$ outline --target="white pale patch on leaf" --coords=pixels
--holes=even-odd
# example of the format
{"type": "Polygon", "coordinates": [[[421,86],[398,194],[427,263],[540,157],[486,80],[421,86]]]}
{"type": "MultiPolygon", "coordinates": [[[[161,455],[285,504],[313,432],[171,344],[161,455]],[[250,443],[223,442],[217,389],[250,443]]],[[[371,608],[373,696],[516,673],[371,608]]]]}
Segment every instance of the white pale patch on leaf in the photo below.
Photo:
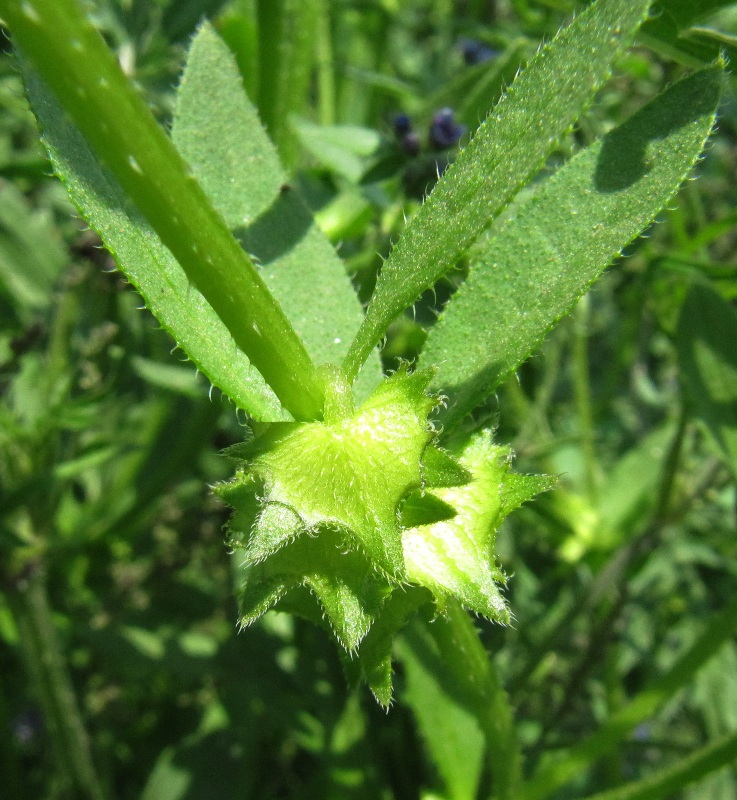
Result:
{"type": "Polygon", "coordinates": [[[433,493],[456,510],[456,515],[449,519],[408,529],[402,537],[407,574],[412,582],[429,588],[435,597],[437,607],[442,610],[448,598],[455,598],[477,613],[497,622],[509,623],[510,614],[500,590],[507,580],[494,560],[494,543],[497,529],[504,517],[522,502],[550,485],[551,479],[537,476],[527,476],[510,473],[511,448],[491,444],[491,431],[482,431],[473,437],[459,458],[460,463],[471,473],[473,479],[467,485],[437,489],[433,493]]]}

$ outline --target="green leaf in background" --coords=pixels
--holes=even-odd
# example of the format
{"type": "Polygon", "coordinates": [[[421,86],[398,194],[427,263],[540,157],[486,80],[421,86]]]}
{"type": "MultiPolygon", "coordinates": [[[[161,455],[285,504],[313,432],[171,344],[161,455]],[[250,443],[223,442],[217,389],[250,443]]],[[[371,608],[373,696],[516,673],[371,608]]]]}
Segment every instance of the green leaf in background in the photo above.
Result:
{"type": "MultiPolygon", "coordinates": [[[[233,57],[211,26],[204,24],[192,42],[178,96],[172,132],[173,141],[213,203],[248,252],[261,267],[261,275],[289,319],[315,364],[340,363],[362,319],[361,307],[340,259],[294,190],[290,189],[276,152],[244,90],[233,57]]],[[[365,398],[382,377],[377,353],[357,390],[359,401],[365,398]]]]}
{"type": "Polygon", "coordinates": [[[68,256],[48,216],[42,213],[33,213],[21,193],[10,184],[0,181],[0,296],[5,294],[13,301],[15,308],[24,315],[22,322],[27,323],[30,319],[29,313],[46,308],[51,302],[54,284],[59,274],[68,261],[68,256]]]}
{"type": "Polygon", "coordinates": [[[349,378],[354,378],[369,353],[394,319],[449,270],[536,171],[562,135],[566,133],[589,104],[597,88],[608,78],[613,61],[621,54],[645,15],[650,0],[599,0],[582,13],[531,61],[439,182],[408,227],[383,266],[365,320],[344,364],[349,378]]]}
{"type": "Polygon", "coordinates": [[[314,44],[319,15],[328,12],[322,0],[257,0],[259,62],[258,107],[262,118],[286,165],[291,166],[294,159],[294,134],[292,128],[292,115],[302,113],[307,101],[315,52],[314,44]]]}
{"type": "Polygon", "coordinates": [[[431,330],[419,363],[440,365],[432,384],[449,396],[448,407],[440,416],[447,426],[477,405],[538,346],[547,332],[560,319],[619,252],[654,218],[681,184],[701,152],[713,124],[721,90],[723,69],[722,64],[698,72],[674,85],[601,140],[577,155],[520,205],[513,217],[496,229],[485,242],[467,280],[448,305],[437,324],[431,330]]]}
{"type": "Polygon", "coordinates": [[[307,120],[300,119],[295,122],[296,132],[302,145],[318,163],[346,178],[352,183],[357,183],[366,170],[367,160],[377,152],[381,144],[381,135],[373,129],[350,125],[337,125],[331,126],[317,125],[307,120]]]}
{"type": "MultiPolygon", "coordinates": [[[[675,763],[640,780],[625,784],[620,788],[607,791],[588,796],[585,800],[657,800],[674,796],[691,783],[702,780],[715,771],[734,764],[737,759],[737,731],[727,734],[680,759],[675,763]]],[[[714,798],[713,794],[699,794],[700,797],[714,798]]],[[[703,793],[705,787],[700,787],[703,793]]]]}
{"type": "Polygon", "coordinates": [[[424,742],[444,784],[442,796],[448,800],[476,800],[482,770],[485,741],[476,716],[461,703],[442,679],[443,671],[438,662],[441,658],[436,644],[425,628],[414,624],[401,639],[397,647],[399,657],[404,667],[406,687],[401,700],[411,707],[424,742]]]}
{"type": "Polygon", "coordinates": [[[716,448],[737,476],[737,315],[732,306],[708,286],[696,282],[690,289],[680,314],[676,339],[684,393],[697,417],[704,423],[716,448]]]}
{"type": "Polygon", "coordinates": [[[722,53],[732,60],[737,56],[737,41],[734,36],[730,36],[707,26],[709,18],[722,10],[734,5],[731,0],[658,0],[653,5],[651,17],[642,26],[639,37],[654,49],[691,66],[700,66],[714,60],[722,53]]]}
{"type": "MultiPolygon", "coordinates": [[[[666,456],[668,443],[673,439],[674,429],[672,423],[666,423],[651,432],[613,464],[602,484],[596,504],[592,505],[581,495],[569,494],[563,487],[549,499],[557,515],[566,520],[572,532],[559,546],[560,557],[571,563],[577,563],[588,553],[609,553],[629,542],[643,527],[645,518],[650,514],[662,477],[662,469],[666,456]],[[633,475],[639,476],[637,481],[632,480],[633,475]]],[[[565,464],[556,463],[555,468],[566,474],[565,464]]]]}
{"type": "Polygon", "coordinates": [[[726,606],[710,617],[708,622],[691,646],[686,649],[666,672],[654,680],[643,690],[625,704],[620,707],[592,734],[580,740],[563,752],[551,752],[541,763],[534,775],[524,786],[520,796],[525,800],[542,800],[549,797],[599,760],[605,753],[610,752],[640,723],[652,716],[678,691],[689,683],[703,666],[733,637],[737,626],[737,597],[733,597],[726,606]]]}
{"type": "Polygon", "coordinates": [[[102,167],[82,136],[62,111],[55,98],[35,73],[24,64],[26,87],[55,170],[64,183],[74,204],[97,232],[155,316],[207,378],[258,421],[286,420],[289,416],[263,378],[233,341],[231,334],[197,289],[190,283],[184,271],[140,213],[133,207],[120,186],[110,173],[102,167]]]}

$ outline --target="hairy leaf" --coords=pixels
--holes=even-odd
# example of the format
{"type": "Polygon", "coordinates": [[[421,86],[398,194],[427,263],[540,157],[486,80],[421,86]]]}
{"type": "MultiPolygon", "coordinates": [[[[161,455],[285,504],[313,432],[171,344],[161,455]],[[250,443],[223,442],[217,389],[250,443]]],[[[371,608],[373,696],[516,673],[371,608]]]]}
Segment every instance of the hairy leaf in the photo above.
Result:
{"type": "Polygon", "coordinates": [[[26,87],[56,173],[62,179],[73,202],[102,240],[130,281],[142,295],[149,309],[207,378],[258,421],[284,420],[289,418],[271,389],[245,355],[235,344],[228,330],[202,295],[189,281],[183,269],[136,208],[132,206],[117,181],[99,162],[80,133],[64,114],[55,98],[34,72],[24,66],[26,87]]]}
{"type": "Polygon", "coordinates": [[[265,285],[251,259],[243,252],[132,84],[101,37],[83,13],[76,0],[4,0],[1,11],[17,43],[91,147],[178,262],[190,283],[196,286],[224,324],[236,344],[265,377],[270,387],[296,419],[319,419],[322,409],[322,386],[307,351],[265,285]]]}
{"type": "Polygon", "coordinates": [[[722,84],[722,64],[700,71],[674,85],[601,140],[580,153],[540,187],[484,244],[469,276],[430,333],[419,363],[439,365],[433,384],[447,395],[450,401],[441,416],[447,426],[478,404],[535,349],[555,322],[563,316],[617,254],[651,221],[680,185],[698,157],[712,126],[722,84]]]}
{"type": "MultiPolygon", "coordinates": [[[[296,192],[290,188],[276,152],[246,94],[232,56],[211,26],[204,24],[193,41],[178,94],[172,134],[175,145],[190,166],[212,202],[247,251],[261,267],[261,275],[299,335],[316,365],[341,362],[361,321],[362,313],[344,266],[296,192]]],[[[356,387],[359,399],[363,399],[380,380],[379,358],[376,353],[362,382],[356,387]]]]}
{"type": "Polygon", "coordinates": [[[608,78],[613,61],[621,54],[647,11],[649,0],[597,0],[536,55],[435,187],[434,191],[413,219],[383,266],[364,322],[346,360],[346,371],[351,379],[394,318],[446,273],[531,176],[536,172],[561,136],[567,132],[589,103],[598,87],[608,78]]]}

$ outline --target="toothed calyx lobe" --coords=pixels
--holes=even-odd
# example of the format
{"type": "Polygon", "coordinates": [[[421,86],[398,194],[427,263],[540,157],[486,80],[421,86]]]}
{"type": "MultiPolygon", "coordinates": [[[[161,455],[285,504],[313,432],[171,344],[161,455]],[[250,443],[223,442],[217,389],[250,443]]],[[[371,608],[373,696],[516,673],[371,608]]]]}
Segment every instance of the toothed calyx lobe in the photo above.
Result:
{"type": "Polygon", "coordinates": [[[428,417],[436,401],[426,393],[432,371],[409,372],[404,368],[385,380],[359,408],[354,408],[349,388],[337,369],[325,370],[326,401],[323,421],[273,424],[265,433],[229,451],[241,463],[234,479],[214,489],[234,510],[227,535],[238,562],[241,624],[248,625],[277,603],[328,627],[342,648],[360,664],[360,671],[381,703],[391,697],[391,638],[403,621],[400,607],[410,613],[417,605],[406,601],[407,592],[424,601],[433,601],[439,614],[450,596],[493,621],[508,622],[509,613],[499,588],[506,580],[494,561],[493,546],[497,527],[509,511],[549,485],[549,479],[510,473],[510,449],[493,445],[488,431],[475,435],[455,456],[438,447],[428,417]],[[361,644],[375,625],[374,637],[361,644]]]}

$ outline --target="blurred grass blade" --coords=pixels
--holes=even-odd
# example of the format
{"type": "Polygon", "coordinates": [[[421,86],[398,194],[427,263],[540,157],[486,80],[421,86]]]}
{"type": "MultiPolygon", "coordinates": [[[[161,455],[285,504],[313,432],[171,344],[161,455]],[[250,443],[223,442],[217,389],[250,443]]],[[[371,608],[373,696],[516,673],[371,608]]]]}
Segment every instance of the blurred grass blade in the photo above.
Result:
{"type": "MultiPolygon", "coordinates": [[[[361,307],[340,259],[295,191],[290,189],[276,152],[244,90],[233,57],[211,26],[205,24],[192,42],[178,96],[172,132],[173,141],[215,206],[246,250],[261,267],[260,274],[295,329],[315,364],[340,363],[362,319],[361,307]]],[[[381,374],[377,353],[358,391],[363,398],[378,384],[381,374]]]]}
{"type": "Polygon", "coordinates": [[[579,742],[558,759],[554,758],[544,763],[530,781],[524,786],[520,796],[524,800],[541,800],[550,796],[596,762],[600,757],[618,747],[622,740],[639,724],[655,714],[676,692],[690,682],[702,666],[734,635],[737,628],[737,596],[723,610],[713,615],[703,632],[669,670],[614,714],[593,734],[579,742]]]}
{"type": "MultiPolygon", "coordinates": [[[[181,266],[186,279],[198,289],[231,334],[234,341],[264,377],[284,406],[298,419],[318,419],[322,409],[322,386],[315,368],[298,337],[259,276],[255,266],[234,239],[174,147],[128,80],[100,35],[84,15],[76,0],[0,0],[0,11],[17,43],[89,144],[181,266]]],[[[212,347],[193,354],[206,374],[212,371],[210,362],[216,363],[225,356],[212,347]]],[[[167,306],[167,292],[157,298],[157,307],[167,306]]]]}
{"type": "Polygon", "coordinates": [[[676,340],[684,392],[695,414],[706,426],[718,452],[725,458],[736,476],[737,468],[737,315],[730,304],[708,286],[698,283],[690,288],[679,318],[676,340]]]}
{"type": "Polygon", "coordinates": [[[61,240],[46,214],[33,213],[21,193],[9,183],[0,183],[0,297],[5,294],[10,298],[22,322],[29,323],[34,311],[46,308],[51,304],[53,287],[59,274],[68,262],[68,256],[61,240]]]}
{"type": "Polygon", "coordinates": [[[259,49],[259,69],[258,106],[261,116],[287,167],[292,167],[295,155],[295,142],[291,119],[292,115],[301,113],[306,105],[310,87],[311,71],[314,61],[318,14],[327,12],[320,0],[257,0],[257,9],[259,49]]]}
{"type": "Polygon", "coordinates": [[[419,363],[440,365],[433,384],[450,398],[442,419],[448,426],[479,403],[541,343],[542,339],[624,247],[638,235],[677,190],[701,152],[713,124],[722,84],[722,64],[698,72],[674,85],[601,140],[580,153],[549,179],[478,249],[477,260],[466,283],[458,291],[429,335],[419,363]]]}
{"type": "Polygon", "coordinates": [[[364,322],[346,360],[346,373],[354,378],[373,346],[381,339],[392,320],[446,273],[544,162],[545,157],[586,108],[598,87],[609,77],[612,62],[621,54],[645,15],[650,0],[597,0],[536,55],[448,170],[410,224],[384,264],[364,322]]]}
{"type": "Polygon", "coordinates": [[[619,788],[589,796],[584,800],[658,800],[665,797],[670,797],[682,791],[686,786],[703,778],[713,772],[737,761],[737,732],[733,732],[697,750],[668,767],[640,780],[625,785],[619,788]]]}

